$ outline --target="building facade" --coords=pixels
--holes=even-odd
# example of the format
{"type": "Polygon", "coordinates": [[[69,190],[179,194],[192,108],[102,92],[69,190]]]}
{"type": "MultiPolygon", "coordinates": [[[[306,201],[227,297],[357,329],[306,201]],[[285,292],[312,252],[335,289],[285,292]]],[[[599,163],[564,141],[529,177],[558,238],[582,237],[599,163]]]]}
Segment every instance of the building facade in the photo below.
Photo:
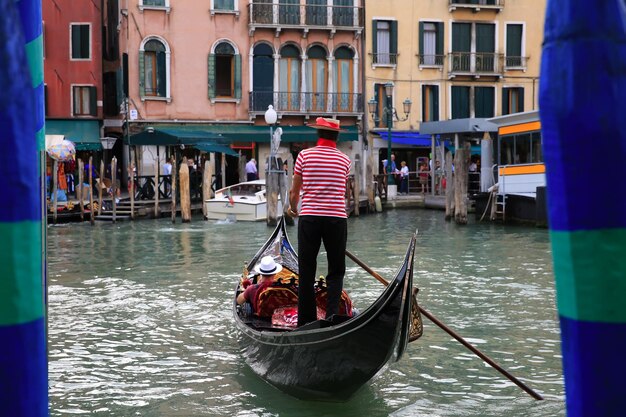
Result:
{"type": "Polygon", "coordinates": [[[430,136],[419,135],[422,123],[459,119],[480,120],[507,114],[537,109],[537,95],[545,5],[545,1],[465,0],[451,0],[426,2],[394,0],[382,2],[370,0],[366,3],[366,16],[370,31],[367,41],[366,84],[366,101],[373,99],[377,102],[376,116],[382,120],[375,122],[369,117],[370,134],[369,140],[379,160],[387,157],[387,125],[381,115],[387,99],[383,92],[385,83],[390,82],[395,86],[392,103],[401,118],[402,101],[407,98],[412,101],[411,113],[405,122],[394,122],[392,132],[393,151],[406,160],[411,171],[416,171],[418,159],[432,157],[430,136]]]}
{"type": "MultiPolygon", "coordinates": [[[[352,146],[359,138],[358,124],[363,114],[362,76],[360,59],[364,12],[357,0],[289,0],[283,2],[236,0],[176,1],[168,0],[109,0],[107,27],[117,31],[118,58],[105,61],[105,80],[110,80],[111,102],[121,103],[122,114],[106,120],[107,134],[128,136],[123,140],[132,145],[134,136],[148,128],[178,133],[180,141],[191,134],[202,140],[218,142],[247,157],[265,161],[270,152],[270,129],[263,116],[271,103],[276,110],[283,135],[279,154],[283,156],[315,144],[315,131],[304,127],[318,116],[339,118],[348,129],[343,146],[348,154],[361,152],[361,146],[352,146]],[[128,101],[124,100],[124,80],[127,76],[128,101]]],[[[172,148],[155,148],[139,146],[137,159],[141,168],[151,175],[172,148]]],[[[237,181],[237,157],[227,156],[225,169],[229,184],[237,181]]],[[[264,175],[262,162],[259,171],[264,175]]]]}
{"type": "Polygon", "coordinates": [[[52,2],[46,1],[42,3],[44,68],[44,81],[46,133],[50,135],[61,135],[75,142],[78,150],[94,150],[101,149],[100,140],[103,115],[103,102],[101,30],[101,21],[102,15],[99,6],[91,1],[77,8],[72,0],[57,0],[52,2]]]}

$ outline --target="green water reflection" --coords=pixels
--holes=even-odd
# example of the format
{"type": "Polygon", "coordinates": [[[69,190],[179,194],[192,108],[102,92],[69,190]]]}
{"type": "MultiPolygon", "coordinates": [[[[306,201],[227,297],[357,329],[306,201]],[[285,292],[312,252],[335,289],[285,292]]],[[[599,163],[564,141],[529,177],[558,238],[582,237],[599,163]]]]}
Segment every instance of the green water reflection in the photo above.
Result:
{"type": "MultiPolygon", "coordinates": [[[[72,224],[49,228],[49,314],[50,398],[52,415],[83,414],[127,416],[548,416],[565,415],[558,325],[555,308],[552,264],[547,230],[474,223],[462,228],[444,221],[440,211],[401,210],[349,220],[349,249],[382,275],[390,278],[401,261],[412,231],[419,229],[414,281],[420,287],[419,300],[426,308],[547,399],[538,403],[425,319],[425,336],[411,345],[402,360],[386,368],[347,403],[306,402],[290,398],[258,379],[241,359],[231,316],[232,290],[245,261],[252,256],[272,231],[263,223],[214,223],[196,219],[190,224],[173,224],[167,219],[113,224],[72,224]]],[[[382,292],[381,285],[349,260],[345,287],[362,310],[382,292]]],[[[292,241],[296,241],[296,228],[290,228],[292,241]]],[[[320,269],[326,265],[320,257],[320,269]]]]}

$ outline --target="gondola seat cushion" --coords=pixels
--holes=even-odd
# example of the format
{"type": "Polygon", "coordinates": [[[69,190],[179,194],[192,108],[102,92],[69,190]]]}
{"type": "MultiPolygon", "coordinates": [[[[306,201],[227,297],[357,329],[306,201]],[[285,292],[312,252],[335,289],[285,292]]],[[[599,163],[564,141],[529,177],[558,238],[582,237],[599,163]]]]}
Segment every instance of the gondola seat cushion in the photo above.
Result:
{"type": "Polygon", "coordinates": [[[274,310],[278,308],[296,304],[297,306],[298,300],[297,293],[288,287],[278,286],[271,286],[261,291],[258,295],[257,308],[256,315],[260,317],[266,317],[271,318],[274,312],[274,310]]]}
{"type": "MultiPolygon", "coordinates": [[[[351,300],[345,290],[342,290],[341,296],[339,304],[339,314],[347,316],[352,317],[353,313],[352,304],[351,300]]],[[[316,292],[316,305],[325,312],[327,304],[327,289],[323,289],[316,292]]]]}

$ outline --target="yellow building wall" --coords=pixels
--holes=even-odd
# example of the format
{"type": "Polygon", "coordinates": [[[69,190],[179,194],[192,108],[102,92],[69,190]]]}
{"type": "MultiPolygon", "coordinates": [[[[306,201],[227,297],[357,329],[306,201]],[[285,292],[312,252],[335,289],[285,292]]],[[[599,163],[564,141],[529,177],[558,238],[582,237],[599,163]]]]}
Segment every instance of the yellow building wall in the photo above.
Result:
{"type": "MultiPolygon", "coordinates": [[[[474,85],[495,87],[494,117],[502,114],[502,88],[511,87],[524,87],[524,111],[538,109],[538,84],[546,0],[500,0],[503,4],[500,11],[483,9],[475,12],[471,9],[458,7],[453,11],[449,0],[366,0],[365,46],[366,54],[364,61],[365,83],[365,103],[374,97],[374,84],[390,81],[395,85],[393,105],[402,117],[402,101],[408,97],[413,103],[409,119],[404,122],[394,122],[393,129],[404,130],[418,130],[422,119],[422,97],[421,88],[423,84],[439,85],[439,120],[447,120],[451,117],[450,102],[450,86],[455,85],[474,85]],[[449,77],[449,62],[448,55],[451,51],[452,22],[495,23],[496,45],[495,52],[504,55],[506,51],[506,23],[524,24],[522,55],[528,58],[525,70],[510,70],[502,71],[502,78],[488,77],[459,79],[449,77]],[[398,22],[398,62],[396,66],[383,67],[373,65],[372,32],[372,20],[394,20],[398,22]],[[443,68],[420,68],[418,59],[419,49],[419,21],[440,22],[444,24],[443,51],[445,55],[443,68]]],[[[368,115],[368,125],[371,130],[373,126],[371,115],[368,115]]]]}

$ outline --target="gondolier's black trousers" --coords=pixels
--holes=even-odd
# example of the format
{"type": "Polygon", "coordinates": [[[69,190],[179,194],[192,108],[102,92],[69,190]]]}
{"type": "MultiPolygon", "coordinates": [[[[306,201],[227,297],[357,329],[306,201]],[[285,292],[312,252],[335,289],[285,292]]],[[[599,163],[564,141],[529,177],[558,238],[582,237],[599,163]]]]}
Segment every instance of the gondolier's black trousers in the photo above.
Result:
{"type": "Polygon", "coordinates": [[[347,219],[337,217],[315,216],[300,216],[298,226],[299,289],[298,294],[298,327],[317,319],[314,286],[316,274],[317,258],[322,241],[327,254],[328,272],[326,276],[327,292],[326,319],[339,312],[339,304],[345,272],[345,255],[347,235],[347,219]]]}

